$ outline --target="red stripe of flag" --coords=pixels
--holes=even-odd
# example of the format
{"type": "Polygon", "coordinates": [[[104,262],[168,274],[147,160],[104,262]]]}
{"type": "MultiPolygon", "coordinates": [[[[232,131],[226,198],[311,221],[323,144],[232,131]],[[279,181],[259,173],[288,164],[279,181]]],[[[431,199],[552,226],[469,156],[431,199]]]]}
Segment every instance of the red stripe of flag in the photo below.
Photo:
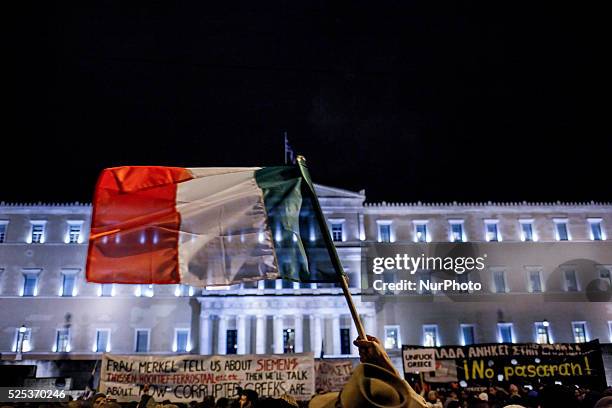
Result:
{"type": "Polygon", "coordinates": [[[104,170],[98,180],[94,195],[93,210],[86,271],[87,280],[91,282],[105,283],[154,284],[180,283],[178,268],[178,251],[180,216],[176,208],[176,198],[177,184],[194,178],[185,168],[145,166],[126,166],[104,170]]]}

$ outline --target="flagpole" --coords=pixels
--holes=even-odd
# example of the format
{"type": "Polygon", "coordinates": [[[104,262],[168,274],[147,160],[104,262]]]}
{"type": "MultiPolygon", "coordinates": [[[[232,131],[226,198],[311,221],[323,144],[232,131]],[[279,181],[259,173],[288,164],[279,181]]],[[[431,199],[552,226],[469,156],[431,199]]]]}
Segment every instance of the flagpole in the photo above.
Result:
{"type": "Polygon", "coordinates": [[[314,211],[319,223],[324,230],[322,235],[329,252],[332,264],[340,278],[340,284],[354,323],[358,333],[358,337],[362,339],[367,339],[365,330],[355,306],[348,285],[348,280],[344,272],[343,267],[332,240],[317,197],[314,187],[311,183],[310,177],[306,165],[306,160],[302,155],[297,155],[297,162],[303,177],[305,180],[313,195],[313,200],[314,211]]]}

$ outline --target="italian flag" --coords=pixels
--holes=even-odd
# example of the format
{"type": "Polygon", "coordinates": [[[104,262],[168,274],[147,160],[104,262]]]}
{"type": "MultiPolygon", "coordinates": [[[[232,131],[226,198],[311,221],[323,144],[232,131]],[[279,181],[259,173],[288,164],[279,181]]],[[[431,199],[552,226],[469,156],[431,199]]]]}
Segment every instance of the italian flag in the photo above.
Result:
{"type": "Polygon", "coordinates": [[[106,169],[101,173],[95,189],[86,273],[88,282],[138,284],[184,284],[200,287],[235,284],[239,282],[281,278],[304,282],[335,282],[340,279],[332,260],[334,254],[328,230],[307,172],[302,166],[285,166],[261,168],[189,168],[146,166],[126,166],[106,169]]]}

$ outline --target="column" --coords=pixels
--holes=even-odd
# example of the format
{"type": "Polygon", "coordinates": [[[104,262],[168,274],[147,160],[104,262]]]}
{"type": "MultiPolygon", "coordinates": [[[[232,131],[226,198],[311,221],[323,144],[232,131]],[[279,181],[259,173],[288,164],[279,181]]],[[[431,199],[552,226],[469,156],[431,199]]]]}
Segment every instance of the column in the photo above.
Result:
{"type": "Polygon", "coordinates": [[[236,323],[237,333],[237,354],[242,355],[246,354],[246,315],[238,315],[236,323]]]}
{"type": "Polygon", "coordinates": [[[208,355],[212,354],[211,346],[212,334],[210,316],[208,313],[201,313],[200,320],[200,354],[208,355]]]}
{"type": "Polygon", "coordinates": [[[256,315],[256,331],[255,335],[256,339],[256,354],[266,354],[266,336],[267,332],[266,327],[266,315],[256,315]]]}
{"type": "Polygon", "coordinates": [[[218,335],[218,341],[217,350],[218,354],[222,355],[226,354],[227,348],[227,316],[222,315],[219,316],[218,335]]]}
{"type": "Polygon", "coordinates": [[[364,241],[366,238],[365,234],[364,221],[364,215],[363,213],[359,213],[358,215],[359,233],[359,239],[360,241],[364,241]]]}
{"type": "Polygon", "coordinates": [[[319,316],[311,315],[310,318],[310,323],[311,345],[311,349],[314,353],[315,358],[319,358],[321,354],[322,342],[321,319],[319,316]]]}
{"type": "Polygon", "coordinates": [[[350,321],[350,340],[351,344],[350,349],[351,355],[358,355],[358,349],[353,343],[353,342],[358,336],[357,328],[356,327],[351,316],[350,321]]]}
{"type": "Polygon", "coordinates": [[[341,355],[340,327],[340,316],[335,314],[332,318],[332,353],[335,355],[341,355]]]}
{"type": "Polygon", "coordinates": [[[274,338],[273,341],[273,350],[275,354],[280,354],[284,353],[283,324],[283,316],[274,316],[273,327],[274,338]]]}
{"type": "Polygon", "coordinates": [[[298,353],[302,353],[303,351],[303,315],[299,315],[295,317],[295,352],[298,353]]]}

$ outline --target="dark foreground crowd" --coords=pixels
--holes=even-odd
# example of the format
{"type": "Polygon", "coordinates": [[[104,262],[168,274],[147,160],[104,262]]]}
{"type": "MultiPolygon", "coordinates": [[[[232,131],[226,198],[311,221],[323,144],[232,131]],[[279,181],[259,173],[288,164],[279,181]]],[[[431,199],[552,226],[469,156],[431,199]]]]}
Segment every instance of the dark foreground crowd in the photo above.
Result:
{"type": "MultiPolygon", "coordinates": [[[[602,392],[592,391],[587,389],[556,385],[543,386],[535,389],[521,388],[513,385],[506,389],[499,387],[490,387],[487,391],[446,390],[430,391],[424,394],[427,408],[584,408],[612,408],[612,386],[602,392]]],[[[245,389],[237,399],[205,397],[203,401],[192,401],[188,403],[179,403],[167,401],[155,401],[146,395],[139,401],[134,401],[127,403],[119,403],[107,398],[104,394],[98,393],[88,398],[82,398],[64,403],[45,404],[37,403],[3,404],[0,408],[10,407],[63,408],[310,408],[309,401],[296,401],[293,397],[286,395],[279,398],[259,398],[256,392],[245,389]]],[[[318,391],[319,395],[324,393],[323,389],[318,391]]]]}
{"type": "Polygon", "coordinates": [[[361,364],[355,368],[350,378],[340,392],[328,392],[320,390],[308,401],[297,401],[289,395],[284,395],[279,398],[260,398],[254,390],[240,389],[239,395],[236,399],[206,397],[201,401],[192,401],[188,403],[173,403],[169,401],[157,401],[149,395],[149,385],[144,385],[140,400],[127,403],[119,403],[100,393],[80,397],[79,399],[59,404],[31,404],[23,403],[16,405],[0,404],[0,408],[12,406],[46,408],[58,407],[77,408],[120,408],[124,407],[137,408],[612,408],[612,386],[603,392],[558,385],[549,385],[522,388],[511,384],[507,389],[496,387],[474,391],[457,388],[436,390],[419,389],[419,383],[413,388],[399,375],[378,339],[368,335],[366,339],[357,339],[354,343],[359,349],[361,364]]]}
{"type": "Polygon", "coordinates": [[[425,395],[426,403],[428,408],[612,408],[612,386],[603,392],[592,391],[588,389],[557,385],[522,388],[512,384],[508,388],[492,387],[482,391],[448,390],[428,391],[425,395]]]}

